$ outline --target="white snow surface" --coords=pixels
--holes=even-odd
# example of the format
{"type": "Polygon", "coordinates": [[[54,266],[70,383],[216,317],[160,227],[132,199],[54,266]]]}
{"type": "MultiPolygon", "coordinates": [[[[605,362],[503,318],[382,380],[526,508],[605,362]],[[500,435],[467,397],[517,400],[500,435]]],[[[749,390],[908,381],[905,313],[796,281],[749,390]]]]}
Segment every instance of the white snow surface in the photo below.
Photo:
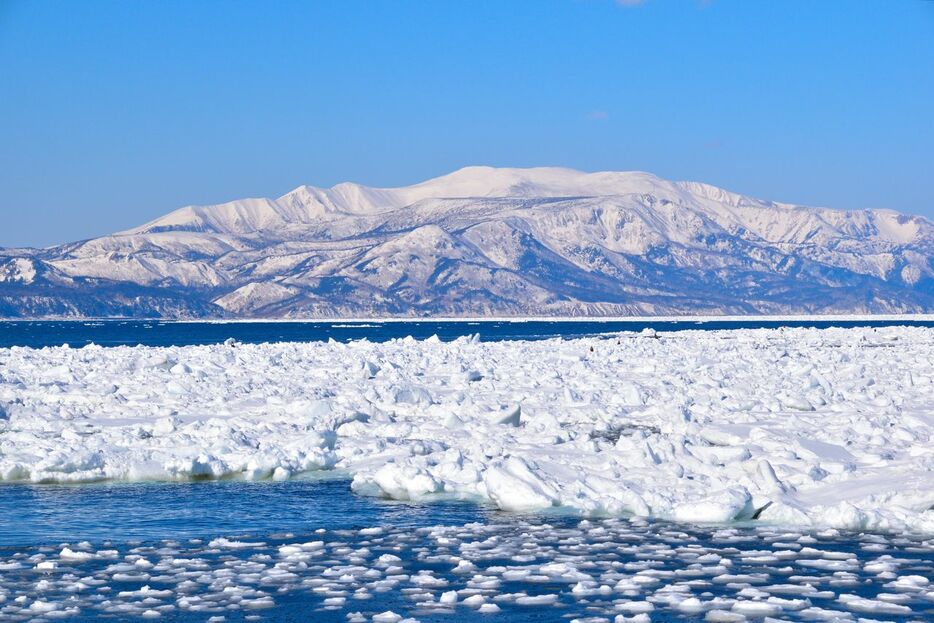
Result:
{"type": "Polygon", "coordinates": [[[160,348],[152,347],[0,349],[0,480],[30,482],[215,478],[284,479],[319,470],[338,470],[351,475],[356,492],[408,500],[450,495],[485,501],[514,512],[565,506],[586,515],[634,515],[690,522],[724,522],[755,518],[773,523],[864,530],[934,532],[934,329],[894,327],[873,329],[798,329],[621,333],[613,337],[565,340],[481,342],[477,339],[336,343],[227,344],[160,348]]]}
{"type": "Polygon", "coordinates": [[[276,318],[470,316],[606,316],[705,314],[919,313],[934,310],[934,222],[886,210],[847,211],[767,201],[696,182],[668,181],[644,172],[584,172],[552,167],[529,168],[469,167],[404,188],[373,188],[348,182],[328,188],[301,186],[277,198],[255,198],[178,209],[143,225],[122,232],[45,249],[0,249],[0,315],[15,317],[120,317],[124,316],[276,318]],[[89,288],[89,281],[110,289],[89,288]]]}

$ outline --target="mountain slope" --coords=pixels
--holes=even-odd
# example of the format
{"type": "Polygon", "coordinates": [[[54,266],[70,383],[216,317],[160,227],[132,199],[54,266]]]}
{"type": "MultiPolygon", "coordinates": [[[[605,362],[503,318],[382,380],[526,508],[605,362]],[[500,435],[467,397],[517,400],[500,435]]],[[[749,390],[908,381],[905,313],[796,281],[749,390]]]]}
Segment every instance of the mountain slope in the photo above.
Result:
{"type": "Polygon", "coordinates": [[[640,172],[585,173],[561,168],[509,169],[470,167],[406,188],[378,189],[347,183],[327,189],[302,186],[276,199],[246,199],[217,205],[184,207],[139,227],[108,236],[50,248],[0,250],[0,316],[103,316],[107,315],[289,317],[419,315],[586,315],[760,313],[926,312],[934,309],[934,224],[923,218],[885,210],[845,211],[767,202],[696,182],[671,182],[640,172]]]}

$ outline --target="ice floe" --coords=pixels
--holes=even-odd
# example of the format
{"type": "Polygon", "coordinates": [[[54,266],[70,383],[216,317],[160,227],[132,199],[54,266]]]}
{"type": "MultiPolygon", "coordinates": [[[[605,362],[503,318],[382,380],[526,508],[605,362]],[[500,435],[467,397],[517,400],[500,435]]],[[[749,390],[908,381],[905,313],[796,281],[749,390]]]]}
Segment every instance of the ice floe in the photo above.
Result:
{"type": "Polygon", "coordinates": [[[924,536],[790,532],[765,526],[724,529],[631,519],[578,520],[568,517],[503,517],[488,523],[412,527],[372,526],[366,529],[317,529],[313,535],[230,535],[212,540],[151,541],[110,544],[67,544],[0,549],[0,620],[19,621],[80,616],[82,620],[143,618],[204,621],[284,619],[402,623],[452,614],[465,621],[507,620],[512,621],[575,620],[581,623],[666,620],[743,621],[849,621],[867,620],[929,621],[934,608],[930,577],[934,574],[934,541],[924,536]],[[854,562],[853,573],[813,567],[811,560],[842,560],[841,547],[854,562]],[[797,553],[787,554],[790,542],[806,544],[797,553]]]}
{"type": "MultiPolygon", "coordinates": [[[[0,348],[0,480],[31,482],[225,478],[286,479],[317,470],[339,470],[350,475],[356,492],[411,500],[443,495],[487,501],[504,510],[529,511],[562,506],[588,516],[642,516],[690,522],[749,520],[861,530],[934,532],[934,329],[893,327],[872,329],[782,329],[632,333],[571,340],[484,342],[477,339],[336,343],[225,344],[179,347],[0,348]]],[[[825,565],[848,568],[846,561],[825,561],[825,565]]]]}

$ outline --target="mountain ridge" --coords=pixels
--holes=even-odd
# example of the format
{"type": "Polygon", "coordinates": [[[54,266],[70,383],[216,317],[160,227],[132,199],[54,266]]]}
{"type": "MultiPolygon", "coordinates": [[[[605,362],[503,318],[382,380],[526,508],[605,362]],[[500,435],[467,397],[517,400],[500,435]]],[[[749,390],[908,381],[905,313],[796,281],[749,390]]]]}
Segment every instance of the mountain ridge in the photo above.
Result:
{"type": "Polygon", "coordinates": [[[44,249],[0,249],[0,316],[302,317],[466,315],[573,316],[786,313],[913,313],[934,310],[934,224],[924,218],[886,210],[845,211],[760,200],[699,182],[670,182],[646,172],[585,172],[553,167],[527,169],[467,167],[449,174],[401,188],[372,188],[348,182],[325,188],[301,185],[277,198],[250,198],[206,206],[186,206],[137,227],[105,236],[44,249]]]}

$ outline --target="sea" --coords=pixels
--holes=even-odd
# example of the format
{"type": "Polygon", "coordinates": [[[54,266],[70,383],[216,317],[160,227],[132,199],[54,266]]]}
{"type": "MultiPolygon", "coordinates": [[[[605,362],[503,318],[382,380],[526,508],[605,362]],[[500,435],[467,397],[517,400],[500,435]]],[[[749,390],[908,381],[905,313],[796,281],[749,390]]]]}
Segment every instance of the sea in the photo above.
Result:
{"type": "MultiPolygon", "coordinates": [[[[533,514],[508,513],[473,502],[446,499],[406,503],[354,495],[345,474],[328,473],[279,482],[214,481],[174,483],[0,484],[0,621],[104,620],[397,622],[402,621],[589,621],[934,621],[934,536],[921,534],[846,533],[834,530],[797,530],[751,522],[727,525],[687,525],[625,517],[584,518],[559,510],[533,514]]],[[[0,321],[0,347],[184,345],[219,343],[231,338],[246,343],[439,337],[442,341],[478,334],[481,340],[531,340],[609,335],[622,331],[725,330],[743,328],[885,326],[934,326],[928,319],[813,319],[545,321],[170,322],[155,320],[48,321],[0,321]]]]}
{"type": "Polygon", "coordinates": [[[721,319],[714,318],[676,319],[545,320],[541,319],[465,320],[253,321],[184,322],[155,320],[112,320],[52,321],[0,320],[0,347],[22,346],[36,348],[67,344],[73,348],[93,344],[104,346],[176,346],[220,343],[230,338],[245,343],[296,342],[368,340],[379,342],[411,336],[420,340],[435,336],[444,341],[477,334],[485,341],[591,337],[615,333],[650,329],[662,332],[692,330],[768,329],[802,327],[824,328],[839,327],[934,326],[934,316],[840,318],[816,317],[721,319]]]}

